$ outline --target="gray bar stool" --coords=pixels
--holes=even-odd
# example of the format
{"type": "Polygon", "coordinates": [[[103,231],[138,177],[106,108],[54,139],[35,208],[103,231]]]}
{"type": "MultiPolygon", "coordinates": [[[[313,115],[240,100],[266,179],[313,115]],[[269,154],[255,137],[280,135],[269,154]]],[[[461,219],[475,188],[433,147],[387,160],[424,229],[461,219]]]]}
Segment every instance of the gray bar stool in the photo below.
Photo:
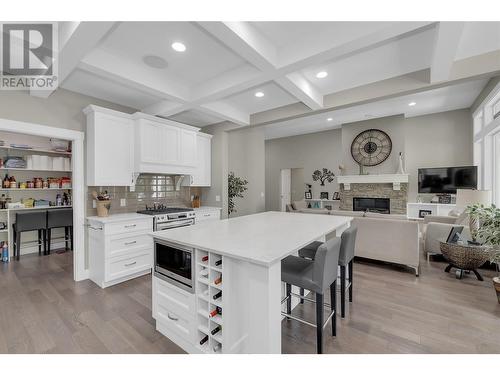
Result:
{"type": "MultiPolygon", "coordinates": [[[[352,302],[353,292],[353,263],[356,237],[357,235],[357,226],[352,225],[341,234],[341,247],[339,259],[341,290],[341,317],[345,318],[345,294],[347,288],[349,291],[349,302],[352,302]],[[346,267],[348,268],[349,281],[346,285],[346,267]]],[[[303,258],[314,259],[317,248],[322,244],[322,242],[316,241],[299,250],[299,256],[303,258]]],[[[304,289],[300,289],[300,295],[304,296],[304,289]]],[[[304,303],[302,299],[300,303],[304,303]]]]}
{"type": "Polygon", "coordinates": [[[14,247],[13,256],[18,260],[20,259],[21,239],[21,233],[38,230],[38,239],[39,255],[41,255],[42,247],[43,246],[44,254],[46,254],[46,242],[45,240],[46,236],[47,210],[40,210],[42,211],[24,212],[20,212],[16,213],[16,221],[13,225],[13,239],[14,247]]]}
{"type": "Polygon", "coordinates": [[[334,238],[317,247],[314,260],[307,259],[295,256],[290,256],[282,260],[281,265],[282,269],[281,274],[282,281],[286,283],[286,297],[282,300],[282,304],[286,302],[286,313],[282,312],[282,315],[288,318],[296,320],[316,328],[317,334],[317,354],[323,353],[323,330],[331,318],[332,322],[332,336],[336,336],[336,285],[338,265],[341,242],[339,238],[334,238]],[[315,324],[293,316],[291,314],[291,296],[293,295],[300,298],[301,296],[291,292],[292,285],[312,291],[317,295],[315,300],[304,297],[301,298],[316,304],[316,320],[315,324]],[[324,303],[324,294],[330,287],[330,294],[331,304],[324,303]],[[324,306],[330,307],[331,312],[324,322],[324,306]]]}
{"type": "Polygon", "coordinates": [[[68,249],[67,242],[70,241],[70,249],[73,250],[73,208],[62,208],[60,209],[47,210],[47,253],[50,254],[51,246],[51,233],[52,229],[57,228],[65,228],[65,249],[68,249]]]}

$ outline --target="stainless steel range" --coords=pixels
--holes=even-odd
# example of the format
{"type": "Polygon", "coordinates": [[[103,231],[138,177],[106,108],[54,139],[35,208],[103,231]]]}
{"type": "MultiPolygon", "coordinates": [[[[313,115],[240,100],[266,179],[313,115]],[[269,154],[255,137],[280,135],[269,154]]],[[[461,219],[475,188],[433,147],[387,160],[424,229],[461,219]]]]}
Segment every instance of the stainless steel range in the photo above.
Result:
{"type": "Polygon", "coordinates": [[[153,225],[153,231],[158,231],[191,225],[195,224],[195,213],[192,208],[168,207],[162,204],[156,204],[152,207],[146,206],[146,209],[141,211],[137,211],[137,213],[150,215],[154,216],[153,225]]]}

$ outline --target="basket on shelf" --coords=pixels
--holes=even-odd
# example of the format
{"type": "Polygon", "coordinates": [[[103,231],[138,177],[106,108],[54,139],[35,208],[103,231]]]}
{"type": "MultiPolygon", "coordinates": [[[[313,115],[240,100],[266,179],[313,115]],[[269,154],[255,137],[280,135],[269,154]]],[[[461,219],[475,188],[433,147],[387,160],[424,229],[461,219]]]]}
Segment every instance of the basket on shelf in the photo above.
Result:
{"type": "Polygon", "coordinates": [[[474,270],[480,267],[489,260],[489,256],[490,256],[488,248],[482,246],[464,245],[452,243],[440,242],[440,248],[441,252],[446,260],[452,265],[464,270],[474,270]]]}

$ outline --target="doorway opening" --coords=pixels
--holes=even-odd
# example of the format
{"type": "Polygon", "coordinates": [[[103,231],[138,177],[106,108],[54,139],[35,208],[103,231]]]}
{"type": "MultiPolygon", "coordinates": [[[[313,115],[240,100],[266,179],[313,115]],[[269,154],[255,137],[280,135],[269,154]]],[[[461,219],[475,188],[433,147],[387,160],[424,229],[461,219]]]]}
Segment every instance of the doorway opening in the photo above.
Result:
{"type": "Polygon", "coordinates": [[[281,169],[280,188],[280,210],[283,212],[287,211],[287,205],[291,204],[292,202],[297,201],[304,200],[305,185],[304,184],[304,168],[288,168],[286,169],[281,169]]]}

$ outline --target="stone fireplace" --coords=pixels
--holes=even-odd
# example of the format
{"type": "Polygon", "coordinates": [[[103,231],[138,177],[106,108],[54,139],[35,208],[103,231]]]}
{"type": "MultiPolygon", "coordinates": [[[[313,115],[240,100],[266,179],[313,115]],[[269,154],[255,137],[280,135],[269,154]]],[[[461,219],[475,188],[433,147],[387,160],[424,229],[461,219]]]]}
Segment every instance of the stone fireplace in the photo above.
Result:
{"type": "Polygon", "coordinates": [[[408,197],[408,175],[355,175],[353,176],[338,176],[337,180],[340,186],[340,210],[347,210],[351,211],[358,210],[364,210],[365,206],[373,205],[373,209],[368,209],[372,211],[396,214],[406,214],[406,209],[408,197]],[[382,203],[388,203],[388,212],[383,209],[387,206],[382,203]],[[383,198],[376,202],[373,198],[383,198]],[[355,208],[355,201],[358,201],[355,208]],[[367,201],[362,199],[367,197],[367,201]]]}
{"type": "Polygon", "coordinates": [[[361,197],[353,197],[353,211],[364,211],[375,212],[379,213],[390,214],[390,198],[369,197],[371,198],[361,197]]]}

